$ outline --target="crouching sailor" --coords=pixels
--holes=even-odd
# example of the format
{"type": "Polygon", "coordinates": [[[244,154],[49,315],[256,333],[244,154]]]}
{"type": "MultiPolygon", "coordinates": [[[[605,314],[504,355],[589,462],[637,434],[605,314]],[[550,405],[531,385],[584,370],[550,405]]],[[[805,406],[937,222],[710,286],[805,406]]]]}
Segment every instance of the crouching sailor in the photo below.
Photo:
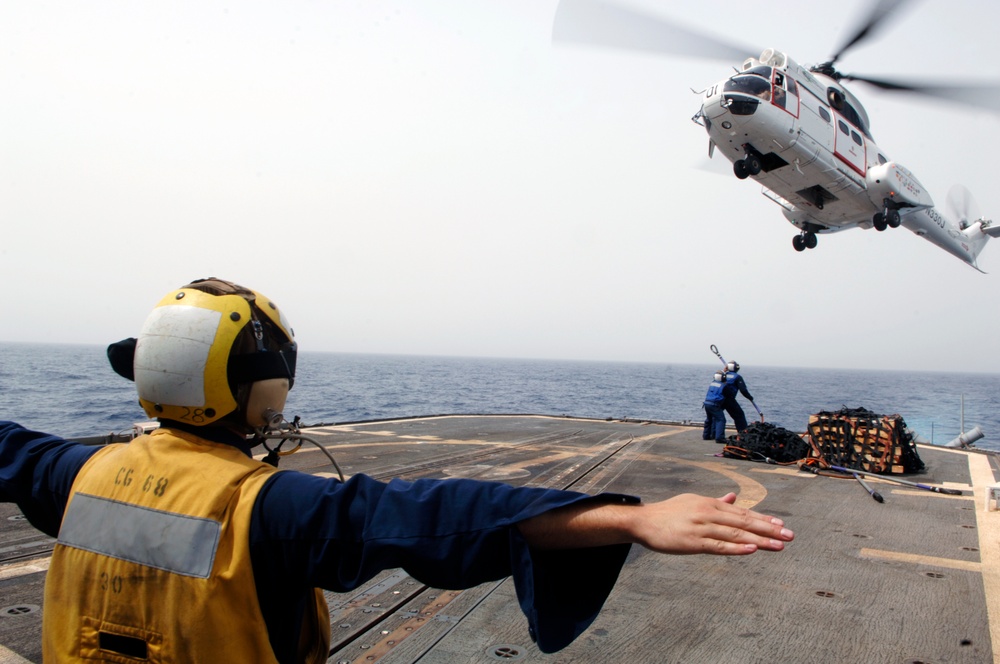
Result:
{"type": "Polygon", "coordinates": [[[718,443],[722,444],[726,443],[725,431],[726,421],[724,405],[729,390],[724,372],[716,371],[705,396],[703,406],[706,412],[705,433],[707,437],[712,437],[718,443]]]}

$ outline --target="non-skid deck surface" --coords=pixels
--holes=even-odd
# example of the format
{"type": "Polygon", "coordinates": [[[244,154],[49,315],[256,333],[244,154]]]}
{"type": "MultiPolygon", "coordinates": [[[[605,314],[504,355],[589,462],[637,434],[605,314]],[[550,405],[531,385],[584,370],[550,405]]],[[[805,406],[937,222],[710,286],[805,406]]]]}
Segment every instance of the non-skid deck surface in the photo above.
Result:
{"type": "MultiPolygon", "coordinates": [[[[740,504],[783,518],[797,536],[781,553],[761,552],[747,557],[661,556],[635,546],[615,589],[594,625],[569,647],[554,655],[542,655],[532,643],[509,580],[458,592],[425,587],[399,570],[388,570],[349,595],[328,593],[333,639],[331,662],[438,663],[512,661],[527,662],[621,662],[735,664],[787,662],[993,663],[995,643],[1000,644],[1000,533],[1000,511],[985,512],[986,487],[995,483],[996,456],[920,446],[927,473],[905,479],[966,490],[962,498],[869,479],[886,500],[880,505],[855,481],[811,475],[789,468],[716,457],[722,446],[701,440],[701,429],[657,423],[526,416],[445,416],[311,428],[304,431],[328,448],[346,474],[365,473],[379,478],[468,477],[525,485],[629,493],[651,502],[687,491],[718,496],[736,490],[740,504]]],[[[13,505],[0,505],[0,596],[0,662],[41,662],[40,639],[44,575],[51,541],[27,524],[13,505]]],[[[299,453],[282,458],[281,467],[332,475],[334,470],[322,452],[306,444],[299,453]]]]}

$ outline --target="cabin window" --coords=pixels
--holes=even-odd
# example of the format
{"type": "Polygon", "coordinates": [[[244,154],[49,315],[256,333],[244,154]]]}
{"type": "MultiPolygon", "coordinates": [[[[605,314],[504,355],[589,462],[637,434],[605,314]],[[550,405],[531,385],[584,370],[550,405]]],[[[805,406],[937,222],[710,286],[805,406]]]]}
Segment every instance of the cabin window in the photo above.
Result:
{"type": "Polygon", "coordinates": [[[863,140],[859,134],[855,131],[851,131],[851,136],[853,140],[857,145],[862,146],[863,146],[863,140]]]}
{"type": "Polygon", "coordinates": [[[785,73],[775,68],[774,73],[772,95],[772,103],[777,106],[788,111],[797,117],[798,113],[798,100],[796,87],[793,79],[787,77],[785,73]]]}
{"type": "Polygon", "coordinates": [[[818,107],[819,114],[825,121],[829,123],[832,119],[830,114],[825,107],[818,107]]]}
{"type": "Polygon", "coordinates": [[[794,78],[786,77],[786,87],[789,94],[793,95],[798,96],[797,84],[794,78]]]}
{"type": "Polygon", "coordinates": [[[868,128],[862,119],[862,115],[848,102],[842,90],[834,87],[829,87],[827,91],[827,95],[830,105],[846,119],[850,123],[861,131],[865,135],[871,138],[868,128]]]}
{"type": "Polygon", "coordinates": [[[838,124],[840,131],[846,135],[849,135],[850,131],[847,125],[844,121],[840,120],[838,120],[838,124]]]}
{"type": "Polygon", "coordinates": [[[846,120],[867,134],[867,129],[864,125],[859,114],[850,104],[845,102],[844,106],[841,112],[844,116],[846,120]]]}
{"type": "Polygon", "coordinates": [[[777,84],[777,79],[773,89],[773,103],[782,108],[786,108],[787,96],[784,88],[777,84]]]}
{"type": "Polygon", "coordinates": [[[888,161],[885,156],[880,153],[877,156],[879,163],[880,164],[884,164],[888,161]]]}

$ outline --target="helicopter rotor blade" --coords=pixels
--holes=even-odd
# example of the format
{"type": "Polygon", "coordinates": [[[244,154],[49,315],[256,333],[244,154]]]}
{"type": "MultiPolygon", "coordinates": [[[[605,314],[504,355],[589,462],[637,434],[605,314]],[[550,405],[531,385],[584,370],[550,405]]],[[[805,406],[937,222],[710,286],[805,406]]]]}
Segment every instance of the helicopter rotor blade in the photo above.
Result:
{"type": "Polygon", "coordinates": [[[560,0],[553,22],[553,41],[658,53],[663,54],[726,60],[740,62],[761,51],[723,41],[678,25],[659,17],[599,0],[560,0]]]}
{"type": "Polygon", "coordinates": [[[828,64],[832,65],[847,51],[873,35],[880,24],[895,13],[911,0],[879,0],[851,35],[829,60],[828,64]]]}
{"type": "Polygon", "coordinates": [[[849,80],[863,82],[885,91],[907,93],[939,99],[957,104],[973,106],[1000,114],[1000,81],[972,83],[938,82],[928,82],[912,83],[899,80],[882,79],[851,74],[842,76],[842,80],[849,80]]]}

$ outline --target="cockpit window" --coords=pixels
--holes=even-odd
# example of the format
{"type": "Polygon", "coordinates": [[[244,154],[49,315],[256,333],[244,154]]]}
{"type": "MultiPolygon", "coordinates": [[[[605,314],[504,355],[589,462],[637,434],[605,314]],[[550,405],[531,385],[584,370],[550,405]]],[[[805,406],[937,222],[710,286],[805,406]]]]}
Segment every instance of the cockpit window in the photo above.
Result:
{"type": "MultiPolygon", "coordinates": [[[[771,87],[769,79],[764,79],[757,75],[752,75],[740,74],[729,79],[724,86],[724,92],[729,93],[739,93],[758,97],[764,100],[769,100],[771,87]]],[[[766,67],[757,67],[756,69],[771,69],[766,67]]]]}
{"type": "Polygon", "coordinates": [[[770,80],[772,75],[772,68],[768,66],[759,65],[746,70],[740,73],[743,75],[757,75],[770,80]]]}

